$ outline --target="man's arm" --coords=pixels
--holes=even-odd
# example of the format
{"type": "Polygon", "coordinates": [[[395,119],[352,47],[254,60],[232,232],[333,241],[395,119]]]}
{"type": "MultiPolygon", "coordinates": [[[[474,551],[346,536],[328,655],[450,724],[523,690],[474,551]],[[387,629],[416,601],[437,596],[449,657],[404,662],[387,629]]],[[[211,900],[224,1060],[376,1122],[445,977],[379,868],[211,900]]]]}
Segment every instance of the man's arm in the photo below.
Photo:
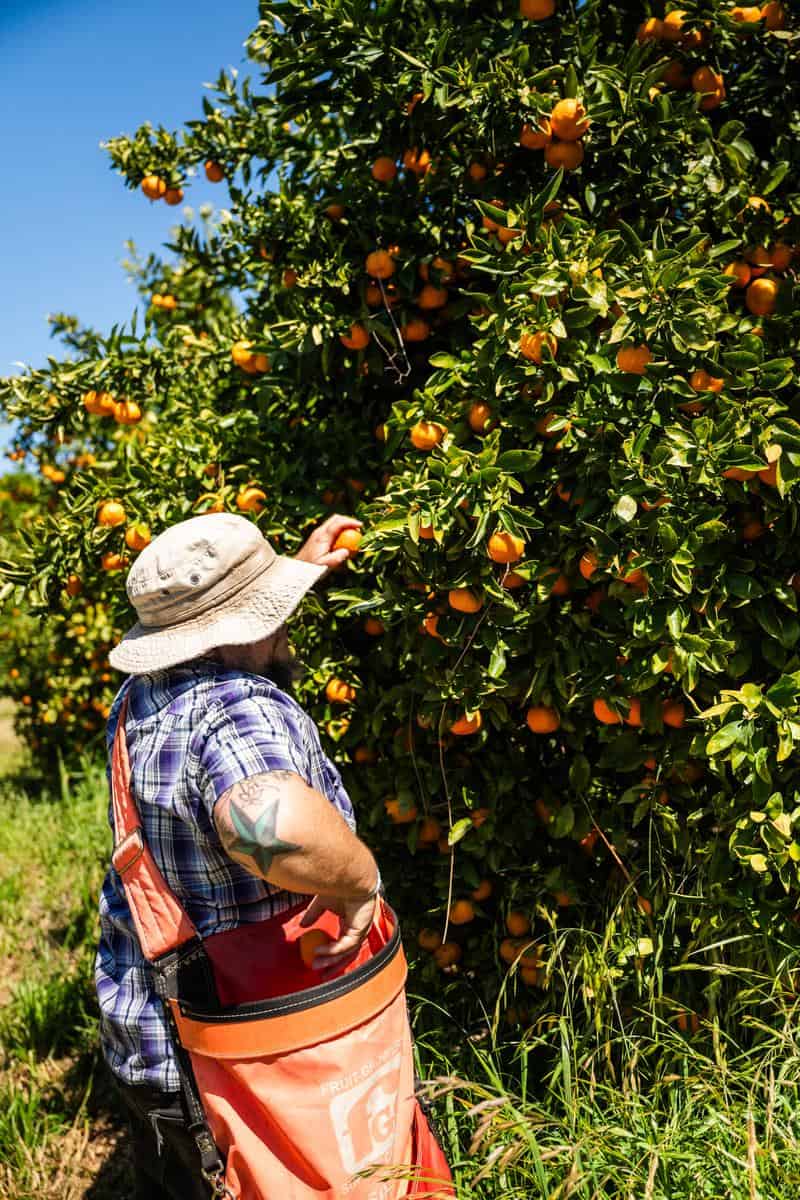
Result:
{"type": "Polygon", "coordinates": [[[221,795],[214,808],[214,821],[223,846],[229,855],[248,870],[280,888],[299,893],[318,893],[345,901],[363,903],[373,892],[378,874],[376,863],[368,848],[351,830],[339,812],[324,795],[309,786],[294,772],[279,770],[253,776],[237,783],[221,795]]]}

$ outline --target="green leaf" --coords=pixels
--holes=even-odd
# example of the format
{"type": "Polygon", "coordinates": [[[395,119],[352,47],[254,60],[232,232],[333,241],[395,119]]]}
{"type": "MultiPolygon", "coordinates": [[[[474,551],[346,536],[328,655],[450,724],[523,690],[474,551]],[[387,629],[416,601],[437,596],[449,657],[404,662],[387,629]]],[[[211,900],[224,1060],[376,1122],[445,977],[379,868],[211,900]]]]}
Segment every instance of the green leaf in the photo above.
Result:
{"type": "Polygon", "coordinates": [[[706,745],[706,753],[710,756],[716,755],[727,749],[735,743],[744,741],[747,731],[746,723],[737,721],[725,725],[710,738],[706,745]]]}
{"type": "Polygon", "coordinates": [[[470,818],[462,818],[451,827],[448,832],[448,845],[452,846],[458,843],[472,828],[472,822],[470,818]]]}
{"type": "Polygon", "coordinates": [[[637,513],[637,504],[635,499],[629,495],[622,495],[615,505],[614,510],[615,514],[623,521],[627,523],[633,520],[637,513]]]}

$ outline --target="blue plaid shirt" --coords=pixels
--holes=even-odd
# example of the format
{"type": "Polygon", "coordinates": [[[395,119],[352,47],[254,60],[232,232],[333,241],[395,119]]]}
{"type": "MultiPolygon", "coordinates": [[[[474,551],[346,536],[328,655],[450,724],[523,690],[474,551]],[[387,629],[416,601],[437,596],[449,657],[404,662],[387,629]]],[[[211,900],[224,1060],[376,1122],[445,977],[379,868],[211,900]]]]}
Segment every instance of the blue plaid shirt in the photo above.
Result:
{"type": "MultiPolygon", "coordinates": [[[[180,900],[201,937],[262,920],[295,904],[299,898],[252,875],[224,852],[211,817],[215,801],[237,781],[272,770],[290,770],[327,796],[354,829],[353,809],[337,769],[324,754],[315,724],[296,702],[265,677],[228,670],[206,659],[146,676],[129,677],[117,695],[108,721],[107,746],[110,754],[123,696],[129,691],[126,733],[131,763],[131,780],[147,842],[170,888],[180,900]]],[[[101,934],[95,969],[103,1050],[112,1071],[126,1083],[149,1085],[164,1091],[178,1090],[179,1080],[160,999],[155,995],[151,968],[142,955],[119,875],[111,866],[102,887],[100,901],[101,934]]]]}

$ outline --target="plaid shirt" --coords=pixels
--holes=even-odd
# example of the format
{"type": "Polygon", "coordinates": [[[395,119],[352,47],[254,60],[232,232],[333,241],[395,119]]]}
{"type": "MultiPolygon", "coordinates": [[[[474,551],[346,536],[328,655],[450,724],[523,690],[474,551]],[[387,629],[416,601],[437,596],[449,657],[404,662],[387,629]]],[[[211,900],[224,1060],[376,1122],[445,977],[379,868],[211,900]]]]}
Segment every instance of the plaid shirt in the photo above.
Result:
{"type": "MultiPolygon", "coordinates": [[[[130,692],[126,732],[131,762],[131,780],[146,840],[169,886],[180,900],[201,937],[262,920],[295,904],[299,898],[252,875],[224,852],[211,817],[215,801],[237,781],[272,770],[290,770],[327,796],[354,829],[353,809],[336,768],[324,754],[315,724],[296,702],[265,677],[228,670],[208,660],[126,680],[114,701],[107,728],[107,747],[110,754],[123,696],[130,692]]],[[[164,1091],[178,1090],[179,1080],[161,1004],[154,991],[151,968],[142,955],[119,875],[111,866],[102,887],[100,901],[101,934],[95,969],[104,1054],[113,1072],[126,1083],[150,1085],[164,1091]]]]}

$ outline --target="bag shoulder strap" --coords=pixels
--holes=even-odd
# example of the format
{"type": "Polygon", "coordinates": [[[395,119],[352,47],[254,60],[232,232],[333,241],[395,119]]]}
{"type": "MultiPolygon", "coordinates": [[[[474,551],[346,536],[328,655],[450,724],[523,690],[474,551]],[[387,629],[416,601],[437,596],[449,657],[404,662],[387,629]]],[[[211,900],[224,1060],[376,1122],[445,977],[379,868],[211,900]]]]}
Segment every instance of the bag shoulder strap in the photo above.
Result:
{"type": "Polygon", "coordinates": [[[127,693],[121,705],[112,751],[111,779],[114,837],[114,847],[111,862],[121,879],[143,954],[148,961],[152,962],[198,935],[185,910],[166,882],[145,841],[140,815],[130,784],[130,765],[125,730],[128,701],[127,693]]]}

